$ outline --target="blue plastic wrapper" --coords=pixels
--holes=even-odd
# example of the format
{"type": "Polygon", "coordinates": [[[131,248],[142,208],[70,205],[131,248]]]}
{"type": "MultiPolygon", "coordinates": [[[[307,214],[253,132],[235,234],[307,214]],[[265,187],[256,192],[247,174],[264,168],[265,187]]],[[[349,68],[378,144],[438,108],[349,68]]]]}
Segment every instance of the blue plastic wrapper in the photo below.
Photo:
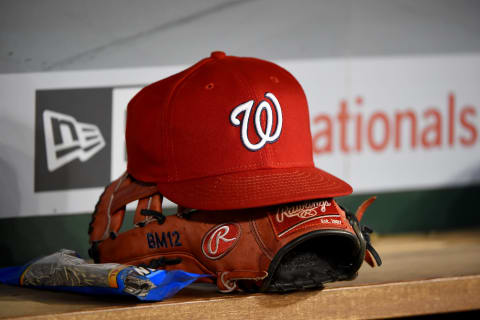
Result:
{"type": "Polygon", "coordinates": [[[32,287],[42,289],[76,292],[87,294],[105,294],[132,295],[143,301],[160,301],[171,297],[183,288],[205,275],[194,274],[179,270],[170,271],[149,269],[112,263],[104,264],[89,264],[78,256],[74,251],[63,249],[55,253],[36,260],[23,266],[0,269],[0,282],[5,284],[32,287]]]}

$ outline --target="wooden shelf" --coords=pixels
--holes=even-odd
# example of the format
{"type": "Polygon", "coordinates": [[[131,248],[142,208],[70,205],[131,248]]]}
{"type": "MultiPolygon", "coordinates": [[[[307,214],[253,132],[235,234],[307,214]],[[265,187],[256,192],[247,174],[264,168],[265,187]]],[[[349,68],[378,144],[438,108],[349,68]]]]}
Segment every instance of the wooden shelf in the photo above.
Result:
{"type": "Polygon", "coordinates": [[[457,232],[421,235],[410,235],[379,237],[373,240],[384,261],[384,266],[373,269],[364,264],[356,281],[330,283],[324,290],[318,291],[297,292],[290,294],[220,294],[210,288],[199,286],[185,289],[174,297],[163,302],[153,303],[142,303],[127,297],[98,297],[67,293],[45,291],[0,285],[0,319],[8,318],[89,319],[173,318],[177,320],[184,319],[296,319],[383,318],[473,310],[480,309],[480,232],[457,232]]]}

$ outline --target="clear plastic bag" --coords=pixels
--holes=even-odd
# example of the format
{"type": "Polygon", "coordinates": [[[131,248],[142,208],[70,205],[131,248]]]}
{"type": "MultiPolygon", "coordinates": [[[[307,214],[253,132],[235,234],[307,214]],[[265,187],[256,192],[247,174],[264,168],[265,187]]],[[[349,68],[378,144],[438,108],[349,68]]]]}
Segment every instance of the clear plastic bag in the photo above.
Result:
{"type": "Polygon", "coordinates": [[[65,291],[70,291],[91,294],[111,294],[132,295],[141,300],[150,301],[161,301],[174,295],[180,290],[204,275],[190,273],[179,270],[170,271],[149,269],[112,263],[104,264],[90,264],[78,256],[75,251],[63,249],[50,255],[38,259],[33,262],[20,267],[12,267],[0,269],[0,282],[7,284],[65,291]]]}

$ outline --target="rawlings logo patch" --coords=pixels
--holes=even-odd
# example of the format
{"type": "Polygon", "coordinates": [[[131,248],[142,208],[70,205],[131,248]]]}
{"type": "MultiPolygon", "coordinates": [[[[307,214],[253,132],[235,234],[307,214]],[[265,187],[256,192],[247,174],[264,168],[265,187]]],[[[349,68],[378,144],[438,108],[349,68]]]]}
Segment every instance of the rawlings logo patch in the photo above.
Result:
{"type": "Polygon", "coordinates": [[[327,229],[341,229],[345,228],[344,224],[336,206],[332,202],[332,200],[323,200],[310,202],[306,202],[290,206],[282,206],[278,208],[276,212],[269,213],[269,217],[277,237],[281,237],[294,231],[316,225],[320,225],[327,229]]]}
{"type": "Polygon", "coordinates": [[[241,230],[239,225],[234,223],[226,223],[224,224],[218,225],[208,231],[203,238],[202,243],[202,251],[205,256],[210,259],[214,260],[219,259],[225,255],[234,248],[239,239],[241,234],[241,230]]]}
{"type": "Polygon", "coordinates": [[[331,202],[326,200],[322,201],[318,201],[310,203],[297,205],[293,206],[285,207],[277,209],[276,219],[278,223],[282,223],[285,217],[289,218],[296,217],[302,219],[306,219],[311,218],[317,216],[317,209],[319,209],[322,213],[326,212],[326,207],[331,206],[331,202]]]}

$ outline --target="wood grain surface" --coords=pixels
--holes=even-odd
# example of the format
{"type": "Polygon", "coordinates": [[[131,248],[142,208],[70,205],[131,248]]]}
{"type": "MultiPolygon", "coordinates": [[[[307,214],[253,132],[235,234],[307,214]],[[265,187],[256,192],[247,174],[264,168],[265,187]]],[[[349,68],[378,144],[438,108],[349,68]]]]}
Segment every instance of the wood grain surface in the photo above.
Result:
{"type": "Polygon", "coordinates": [[[299,292],[288,294],[219,294],[214,288],[196,285],[185,289],[171,299],[156,303],[142,303],[133,298],[125,297],[100,297],[69,293],[45,291],[0,285],[0,319],[11,318],[64,319],[131,319],[135,318],[198,319],[335,319],[383,318],[480,309],[480,231],[380,237],[374,238],[374,244],[384,260],[384,266],[372,269],[366,265],[362,267],[356,280],[329,284],[324,290],[299,292]]]}

